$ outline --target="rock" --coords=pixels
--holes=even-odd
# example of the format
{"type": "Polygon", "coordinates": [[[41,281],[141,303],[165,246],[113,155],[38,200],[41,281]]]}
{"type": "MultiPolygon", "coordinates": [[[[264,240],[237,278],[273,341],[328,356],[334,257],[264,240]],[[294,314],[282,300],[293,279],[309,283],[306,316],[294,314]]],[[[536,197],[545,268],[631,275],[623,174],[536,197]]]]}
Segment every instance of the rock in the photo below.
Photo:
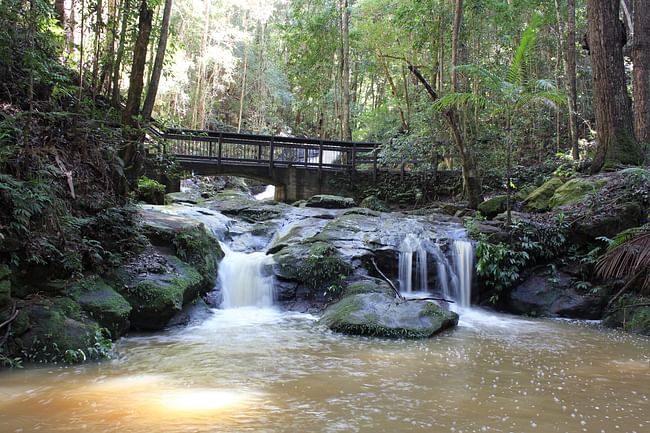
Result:
{"type": "Polygon", "coordinates": [[[146,203],[157,205],[163,205],[165,200],[165,186],[158,182],[145,176],[143,176],[138,179],[138,186],[136,191],[137,199],[146,203]]]}
{"type": "Polygon", "coordinates": [[[528,195],[523,202],[527,211],[536,211],[538,212],[545,211],[551,208],[550,201],[557,189],[561,187],[564,183],[559,177],[553,177],[544,183],[528,195]]]}
{"type": "Polygon", "coordinates": [[[399,301],[387,293],[377,292],[373,293],[361,293],[345,297],[338,302],[328,307],[319,321],[336,332],[354,335],[362,335],[382,337],[417,338],[428,338],[442,330],[456,325],[458,321],[458,315],[453,312],[444,310],[432,302],[419,300],[409,301],[399,301]]]}
{"type": "Polygon", "coordinates": [[[367,208],[375,211],[382,212],[390,212],[390,208],[374,194],[363,199],[359,205],[359,207],[363,208],[367,208]]]}
{"type": "Polygon", "coordinates": [[[473,227],[473,228],[477,233],[486,235],[489,242],[493,243],[508,242],[510,238],[510,234],[506,231],[504,227],[497,222],[476,222],[473,227]]]}
{"type": "Polygon", "coordinates": [[[309,207],[316,207],[330,209],[342,209],[354,207],[355,203],[353,199],[348,197],[344,197],[332,195],[315,195],[308,199],[304,206],[309,207]]]}
{"type": "Polygon", "coordinates": [[[575,280],[563,272],[558,272],[553,275],[546,275],[543,268],[538,268],[520,284],[512,290],[509,296],[509,310],[513,313],[540,316],[563,317],[579,319],[596,319],[600,318],[606,298],[603,294],[595,295],[581,293],[572,286],[575,280]]]}
{"type": "Polygon", "coordinates": [[[507,195],[499,195],[484,201],[478,205],[478,211],[488,219],[492,219],[500,213],[506,211],[507,199],[507,195]]]}
{"type": "Polygon", "coordinates": [[[109,330],[113,339],[116,339],[122,335],[129,329],[130,325],[129,316],[131,312],[132,308],[128,301],[101,278],[96,276],[89,277],[67,289],[67,295],[76,301],[81,307],[85,311],[101,326],[109,330]]]}
{"type": "Polygon", "coordinates": [[[554,208],[556,207],[583,202],[589,194],[597,193],[608,181],[605,179],[597,179],[575,178],[569,180],[558,188],[554,193],[549,202],[550,207],[554,208]]]}
{"type": "Polygon", "coordinates": [[[138,330],[161,330],[173,316],[181,310],[184,304],[194,300],[200,294],[205,293],[204,277],[194,268],[173,256],[166,256],[150,249],[140,256],[125,264],[111,275],[114,282],[113,286],[129,303],[132,307],[130,318],[131,326],[138,330]]]}
{"type": "Polygon", "coordinates": [[[61,297],[51,299],[43,298],[36,303],[21,306],[21,310],[26,312],[27,317],[21,320],[27,320],[29,329],[22,334],[19,341],[21,345],[20,349],[24,358],[29,361],[46,362],[63,362],[74,363],[81,362],[87,359],[97,359],[106,355],[109,347],[105,347],[104,337],[101,332],[99,325],[82,314],[79,305],[70,298],[61,297]]]}
{"type": "Polygon", "coordinates": [[[571,231],[570,236],[573,242],[583,244],[594,242],[599,237],[613,238],[617,234],[627,229],[641,225],[644,218],[644,214],[640,204],[633,202],[618,205],[614,205],[604,209],[599,209],[588,214],[576,220],[571,226],[571,231]]]}
{"type": "Polygon", "coordinates": [[[199,323],[210,317],[211,313],[210,306],[201,298],[197,298],[192,302],[185,305],[182,310],[178,313],[168,322],[167,326],[187,326],[193,324],[199,323]]]}
{"type": "Polygon", "coordinates": [[[188,192],[176,192],[174,193],[169,193],[165,195],[166,201],[171,204],[189,204],[194,205],[199,204],[202,200],[199,194],[188,192]]]}

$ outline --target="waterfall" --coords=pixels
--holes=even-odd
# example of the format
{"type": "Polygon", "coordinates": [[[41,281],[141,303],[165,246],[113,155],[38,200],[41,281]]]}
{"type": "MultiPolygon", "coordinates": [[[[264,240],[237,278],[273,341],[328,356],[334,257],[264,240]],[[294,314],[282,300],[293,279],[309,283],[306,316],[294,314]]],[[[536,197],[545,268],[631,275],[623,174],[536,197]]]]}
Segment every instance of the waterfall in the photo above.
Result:
{"type": "Polygon", "coordinates": [[[428,292],[428,253],[432,256],[435,262],[437,278],[436,284],[444,298],[454,300],[459,307],[469,307],[471,300],[471,290],[474,261],[473,245],[471,241],[456,234],[452,237],[449,253],[445,254],[436,242],[421,239],[413,234],[408,234],[399,245],[399,254],[398,275],[400,291],[408,293],[413,292],[414,286],[414,254],[416,258],[415,263],[417,290],[423,292],[428,292]]]}
{"type": "Polygon", "coordinates": [[[265,268],[272,264],[272,258],[261,252],[245,253],[231,251],[227,246],[221,245],[225,255],[219,266],[218,277],[219,284],[222,289],[223,299],[221,307],[225,309],[248,306],[269,307],[273,305],[274,294],[272,277],[265,268]]]}
{"type": "Polygon", "coordinates": [[[455,300],[457,301],[460,307],[469,307],[471,300],[471,290],[474,260],[474,253],[471,241],[464,239],[454,239],[452,247],[453,256],[457,279],[457,284],[455,300]]]}
{"type": "Polygon", "coordinates": [[[416,253],[416,264],[418,288],[419,291],[427,291],[428,287],[427,253],[422,240],[413,234],[408,234],[401,243],[399,247],[399,253],[398,274],[400,290],[407,293],[413,291],[413,257],[416,253]]]}

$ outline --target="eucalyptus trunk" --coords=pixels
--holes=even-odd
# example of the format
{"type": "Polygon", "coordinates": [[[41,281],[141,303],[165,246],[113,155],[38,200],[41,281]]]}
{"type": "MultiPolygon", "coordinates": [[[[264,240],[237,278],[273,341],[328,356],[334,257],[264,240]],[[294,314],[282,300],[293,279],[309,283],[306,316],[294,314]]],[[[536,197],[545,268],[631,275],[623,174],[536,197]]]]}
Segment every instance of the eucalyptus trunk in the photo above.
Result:
{"type": "Polygon", "coordinates": [[[165,2],[159,40],[154,63],[152,70],[151,78],[144,103],[142,112],[143,118],[149,120],[152,114],[161,76],[168,39],[172,4],[172,0],[165,0],[165,2]]]}

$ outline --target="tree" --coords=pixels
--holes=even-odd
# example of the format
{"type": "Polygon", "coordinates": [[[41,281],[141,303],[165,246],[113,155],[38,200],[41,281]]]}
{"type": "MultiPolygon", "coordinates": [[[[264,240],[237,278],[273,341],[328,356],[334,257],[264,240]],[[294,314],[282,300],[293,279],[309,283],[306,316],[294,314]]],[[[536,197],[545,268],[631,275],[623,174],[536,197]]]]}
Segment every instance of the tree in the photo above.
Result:
{"type": "Polygon", "coordinates": [[[598,147],[591,169],[592,173],[598,172],[603,167],[607,168],[622,164],[638,164],[643,161],[644,155],[635,138],[633,124],[630,98],[627,92],[625,72],[623,60],[623,51],[625,28],[619,20],[619,1],[588,0],[587,6],[588,16],[588,40],[593,74],[594,102],[598,147]]]}
{"type": "Polygon", "coordinates": [[[350,66],[349,19],[349,7],[348,0],[339,0],[339,4],[341,16],[341,23],[340,27],[341,39],[340,72],[341,96],[341,138],[348,141],[352,140],[352,135],[350,123],[350,66]]]}
{"type": "Polygon", "coordinates": [[[456,73],[461,72],[476,79],[480,92],[454,92],[446,94],[435,103],[434,108],[445,113],[452,109],[459,109],[471,106],[487,111],[502,118],[505,124],[506,156],[507,226],[511,223],[510,213],[511,209],[512,178],[512,147],[513,143],[512,132],[514,116],[521,113],[522,109],[532,103],[545,103],[554,107],[565,102],[565,96],[558,92],[553,83],[547,80],[532,80],[529,76],[529,67],[532,51],[538,34],[541,17],[535,14],[522,36],[507,73],[503,76],[498,75],[479,65],[464,65],[456,68],[456,73]]]}
{"type": "Polygon", "coordinates": [[[172,0],[165,0],[163,15],[161,26],[159,41],[157,49],[156,56],[152,71],[150,83],[147,90],[147,94],[143,106],[142,115],[144,119],[150,119],[153,109],[157,93],[163,66],[169,31],[172,4],[172,0]]]}
{"type": "Polygon", "coordinates": [[[632,53],[633,71],[634,113],[634,125],[637,140],[642,143],[650,144],[650,1],[646,0],[634,0],[634,29],[632,53]]]}

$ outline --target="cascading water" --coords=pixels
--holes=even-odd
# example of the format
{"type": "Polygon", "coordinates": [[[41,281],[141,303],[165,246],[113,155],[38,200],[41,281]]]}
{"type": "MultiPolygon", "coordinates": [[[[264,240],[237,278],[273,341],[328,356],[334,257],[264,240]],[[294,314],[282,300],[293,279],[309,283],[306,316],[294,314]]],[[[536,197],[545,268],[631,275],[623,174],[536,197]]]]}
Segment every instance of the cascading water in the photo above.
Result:
{"type": "Polygon", "coordinates": [[[448,256],[444,254],[439,244],[426,240],[421,239],[413,234],[408,234],[399,245],[399,267],[398,271],[399,287],[402,292],[408,293],[413,291],[413,256],[416,255],[415,267],[417,278],[417,291],[428,292],[428,254],[432,255],[436,265],[437,285],[444,298],[456,301],[457,306],[465,308],[470,306],[471,298],[471,289],[474,261],[473,245],[469,240],[461,237],[453,238],[448,256]]]}
{"type": "Polygon", "coordinates": [[[416,268],[418,279],[418,291],[427,291],[428,287],[427,253],[424,247],[422,240],[413,234],[408,234],[399,246],[399,279],[400,291],[409,293],[413,291],[413,257],[416,253],[416,268]]]}
{"type": "Polygon", "coordinates": [[[265,307],[272,307],[274,298],[273,280],[271,275],[264,269],[272,263],[271,257],[262,252],[245,253],[232,251],[226,246],[222,244],[222,248],[225,254],[219,266],[218,277],[219,284],[222,289],[223,298],[221,308],[228,309],[248,306],[265,307]]]}

